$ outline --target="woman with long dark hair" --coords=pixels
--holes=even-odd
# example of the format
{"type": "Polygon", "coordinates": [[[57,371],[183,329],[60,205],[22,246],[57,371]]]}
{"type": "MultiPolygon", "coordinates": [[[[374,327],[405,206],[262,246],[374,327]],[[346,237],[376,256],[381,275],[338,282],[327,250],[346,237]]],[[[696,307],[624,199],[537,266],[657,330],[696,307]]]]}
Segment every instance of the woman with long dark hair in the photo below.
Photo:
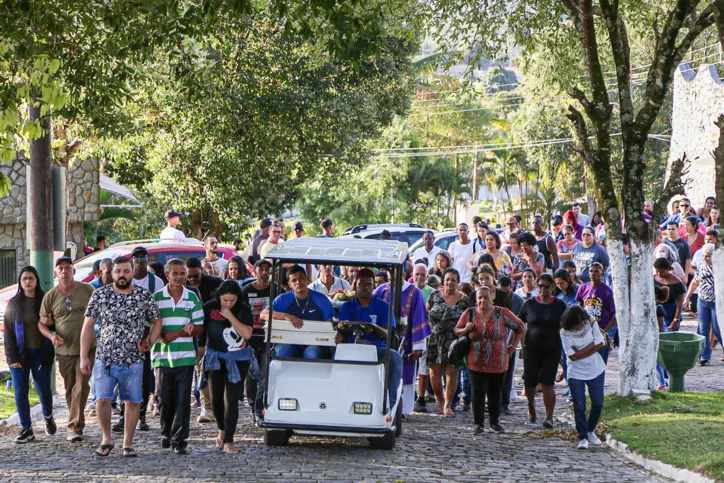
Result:
{"type": "Polygon", "coordinates": [[[47,435],[54,435],[57,430],[53,415],[50,381],[55,352],[52,343],[40,333],[38,326],[41,303],[44,295],[37,270],[31,266],[26,266],[21,270],[18,280],[18,292],[8,303],[4,316],[4,346],[6,358],[11,371],[16,406],[21,424],[21,431],[15,439],[16,443],[21,444],[34,440],[28,396],[29,388],[29,377],[32,372],[35,389],[39,396],[45,421],[45,430],[47,435]]]}
{"type": "Polygon", "coordinates": [[[241,289],[235,280],[226,280],[218,288],[213,299],[204,305],[204,326],[207,337],[207,343],[204,361],[204,368],[208,381],[213,411],[219,431],[216,441],[217,447],[227,453],[239,453],[238,449],[234,447],[234,435],[238,420],[239,400],[244,388],[244,382],[251,365],[253,373],[256,361],[247,341],[252,337],[253,316],[250,306],[243,302],[241,289]]]}
{"type": "Polygon", "coordinates": [[[235,280],[241,289],[242,287],[254,281],[254,276],[249,271],[242,257],[238,256],[234,256],[229,259],[228,264],[223,274],[223,278],[227,280],[235,280]]]}
{"type": "Polygon", "coordinates": [[[448,251],[444,250],[440,250],[436,255],[433,269],[430,270],[429,275],[435,275],[441,279],[441,282],[444,278],[443,274],[446,270],[453,267],[453,261],[452,257],[448,251]]]}

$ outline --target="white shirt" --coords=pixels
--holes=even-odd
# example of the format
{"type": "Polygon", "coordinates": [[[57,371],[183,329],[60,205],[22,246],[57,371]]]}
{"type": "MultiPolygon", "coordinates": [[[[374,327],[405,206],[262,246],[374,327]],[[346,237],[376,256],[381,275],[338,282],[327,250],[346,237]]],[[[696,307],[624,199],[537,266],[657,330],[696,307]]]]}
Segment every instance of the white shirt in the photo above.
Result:
{"type": "Polygon", "coordinates": [[[463,245],[459,240],[450,244],[449,251],[453,259],[453,266],[460,274],[460,283],[470,283],[471,279],[471,272],[467,265],[474,252],[474,245],[471,239],[467,244],[463,245]]]}
{"type": "Polygon", "coordinates": [[[277,245],[285,243],[285,241],[284,240],[280,238],[277,243],[273,243],[269,240],[268,239],[260,249],[259,252],[261,258],[265,258],[266,254],[273,248],[277,245]]]}
{"type": "Polygon", "coordinates": [[[590,218],[586,215],[581,213],[577,215],[578,223],[579,225],[584,226],[584,227],[589,225],[590,223],[590,218]]]}
{"type": "Polygon", "coordinates": [[[312,290],[319,292],[325,295],[328,295],[339,290],[350,290],[350,283],[343,279],[338,277],[334,277],[334,281],[330,289],[328,290],[325,284],[321,280],[321,278],[312,283],[309,288],[312,290]]]}
{"type": "Polygon", "coordinates": [[[217,255],[217,260],[213,261],[207,258],[204,259],[215,267],[218,273],[217,277],[223,277],[224,272],[228,266],[229,262],[221,257],[217,255]]]}
{"type": "Polygon", "coordinates": [[[581,331],[576,332],[561,330],[561,336],[563,347],[567,357],[567,373],[569,378],[585,381],[593,380],[606,370],[606,366],[600,354],[597,352],[586,358],[573,361],[569,358],[576,352],[586,347],[592,343],[596,345],[603,343],[604,341],[599,328],[586,323],[581,331]]]}
{"type": "Polygon", "coordinates": [[[437,255],[441,250],[438,246],[433,245],[432,250],[428,253],[424,245],[414,252],[413,259],[413,264],[416,260],[423,259],[427,259],[428,270],[433,269],[435,265],[435,259],[437,255]]]}
{"type": "Polygon", "coordinates": [[[530,293],[525,291],[523,286],[522,286],[516,290],[515,294],[521,297],[525,300],[528,300],[529,298],[536,297],[539,295],[539,290],[536,286],[530,293]]]}
{"type": "Polygon", "coordinates": [[[159,239],[164,240],[185,241],[186,237],[183,232],[173,227],[168,226],[163,229],[161,233],[159,239]]]}
{"type": "Polygon", "coordinates": [[[162,280],[158,277],[152,273],[148,272],[147,276],[142,279],[133,279],[133,284],[137,286],[145,289],[150,291],[149,278],[152,277],[155,279],[155,283],[154,290],[151,292],[156,292],[164,288],[164,284],[162,280]]]}

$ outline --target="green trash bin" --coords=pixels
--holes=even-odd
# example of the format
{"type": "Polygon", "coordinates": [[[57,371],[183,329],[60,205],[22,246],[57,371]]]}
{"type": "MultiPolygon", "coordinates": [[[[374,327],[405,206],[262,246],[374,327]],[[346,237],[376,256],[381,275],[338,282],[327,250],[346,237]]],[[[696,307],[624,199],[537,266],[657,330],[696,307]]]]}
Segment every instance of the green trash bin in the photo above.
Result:
{"type": "Polygon", "coordinates": [[[659,333],[659,346],[657,359],[659,364],[670,373],[670,392],[685,392],[685,373],[696,365],[703,350],[705,341],[704,336],[692,333],[673,332],[659,333]]]}

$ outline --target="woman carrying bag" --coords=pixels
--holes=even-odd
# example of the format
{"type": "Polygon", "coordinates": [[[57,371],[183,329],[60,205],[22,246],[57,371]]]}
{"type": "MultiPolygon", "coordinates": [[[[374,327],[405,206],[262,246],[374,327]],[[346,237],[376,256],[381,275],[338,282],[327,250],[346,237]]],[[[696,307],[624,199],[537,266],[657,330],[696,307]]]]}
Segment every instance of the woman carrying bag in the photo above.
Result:
{"type": "Polygon", "coordinates": [[[52,396],[50,384],[51,372],[54,361],[55,353],[52,343],[40,333],[38,327],[40,308],[44,293],[40,286],[38,273],[34,267],[28,266],[21,270],[18,282],[18,292],[8,303],[4,317],[4,346],[6,358],[11,371],[16,406],[21,424],[21,431],[14,441],[19,444],[26,443],[34,440],[28,395],[29,389],[29,377],[32,372],[35,389],[39,397],[45,422],[45,433],[53,436],[58,429],[53,417],[52,396]]]}
{"type": "Polygon", "coordinates": [[[604,398],[604,382],[606,365],[598,352],[605,344],[601,331],[585,310],[579,306],[575,305],[567,308],[562,317],[560,334],[568,365],[568,382],[573,401],[576,428],[579,438],[577,449],[588,449],[589,442],[596,446],[601,446],[601,442],[594,432],[601,414],[604,398]],[[591,399],[591,410],[588,418],[586,418],[586,386],[591,399]]]}
{"type": "Polygon", "coordinates": [[[491,429],[497,433],[503,433],[504,429],[499,425],[501,397],[510,354],[513,353],[526,329],[525,324],[506,308],[494,306],[492,290],[484,285],[475,292],[477,306],[463,313],[454,331],[457,337],[468,336],[471,341],[467,357],[467,366],[472,386],[472,400],[474,420],[473,434],[481,434],[483,430],[486,394],[488,402],[491,429]],[[507,344],[507,328],[515,333],[512,345],[507,344]]]}

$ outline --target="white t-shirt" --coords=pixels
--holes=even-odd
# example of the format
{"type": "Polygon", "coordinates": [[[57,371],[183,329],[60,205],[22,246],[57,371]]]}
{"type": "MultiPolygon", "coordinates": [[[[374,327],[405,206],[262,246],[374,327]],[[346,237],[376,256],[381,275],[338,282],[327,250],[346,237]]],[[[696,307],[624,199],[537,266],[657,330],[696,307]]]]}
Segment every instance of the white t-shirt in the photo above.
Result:
{"type": "Polygon", "coordinates": [[[168,226],[163,229],[161,233],[159,239],[164,240],[185,241],[186,237],[183,232],[173,227],[168,226]]]}
{"type": "Polygon", "coordinates": [[[133,283],[137,286],[143,288],[152,292],[156,292],[164,288],[164,283],[160,278],[153,274],[149,272],[145,278],[141,279],[133,279],[133,283]],[[155,279],[154,286],[154,290],[151,290],[149,283],[149,278],[152,277],[155,279]]]}
{"type": "Polygon", "coordinates": [[[434,267],[436,255],[442,250],[438,247],[433,244],[432,250],[428,253],[424,245],[414,252],[413,259],[413,264],[416,260],[423,259],[427,259],[428,270],[435,268],[434,267]]]}
{"type": "Polygon", "coordinates": [[[467,263],[473,255],[475,246],[471,239],[465,246],[459,240],[450,244],[449,251],[453,259],[453,266],[460,274],[460,283],[470,283],[471,279],[471,272],[467,265],[467,263]]]}
{"type": "Polygon", "coordinates": [[[212,265],[215,266],[216,269],[218,273],[217,277],[223,277],[224,272],[228,266],[228,261],[217,255],[217,260],[213,261],[206,258],[204,259],[207,261],[212,265]]]}
{"type": "Polygon", "coordinates": [[[536,286],[530,293],[525,291],[523,286],[519,287],[516,291],[515,289],[515,294],[521,297],[525,300],[526,300],[532,297],[537,297],[539,294],[539,290],[536,286]]]}
{"type": "Polygon", "coordinates": [[[272,243],[271,241],[267,240],[261,248],[259,252],[261,258],[265,258],[266,254],[273,248],[277,245],[285,243],[285,241],[284,240],[280,238],[278,242],[279,243],[272,243]]]}
{"type": "Polygon", "coordinates": [[[325,284],[319,279],[315,280],[310,286],[310,289],[321,293],[327,295],[331,293],[335,292],[339,290],[350,290],[350,284],[345,280],[335,276],[333,286],[328,290],[325,284]]]}
{"type": "Polygon", "coordinates": [[[574,361],[569,358],[579,350],[580,350],[593,343],[597,345],[604,342],[603,338],[599,329],[586,323],[581,331],[576,332],[561,330],[561,336],[563,347],[567,357],[567,373],[569,378],[585,381],[594,379],[606,370],[606,366],[600,354],[597,352],[588,357],[574,361]]]}

